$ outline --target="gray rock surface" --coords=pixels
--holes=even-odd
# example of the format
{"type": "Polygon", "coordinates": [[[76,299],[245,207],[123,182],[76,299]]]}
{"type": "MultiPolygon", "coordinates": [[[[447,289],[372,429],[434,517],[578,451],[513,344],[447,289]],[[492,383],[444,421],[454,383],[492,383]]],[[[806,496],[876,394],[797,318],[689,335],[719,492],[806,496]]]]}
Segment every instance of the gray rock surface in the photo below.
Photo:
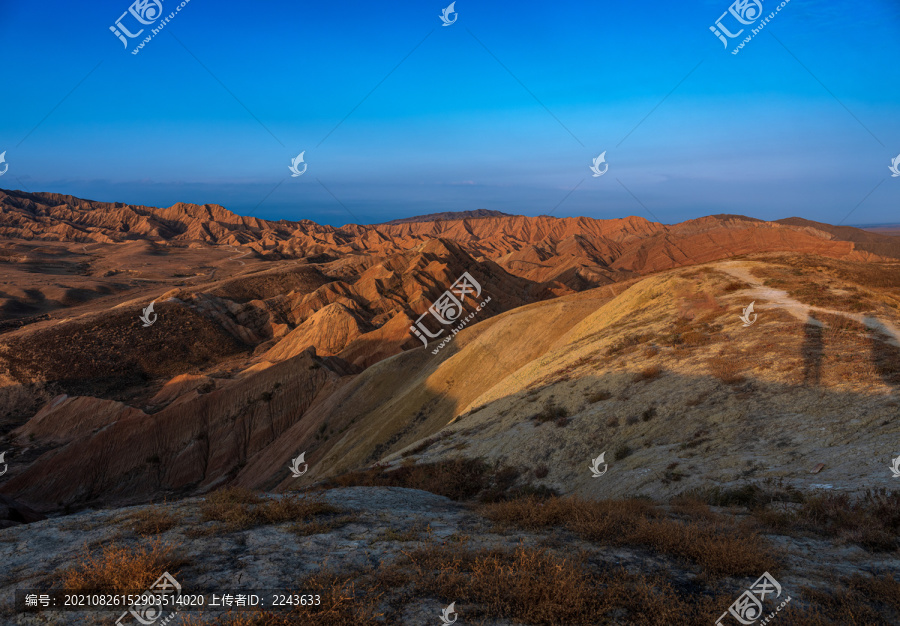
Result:
{"type": "MultiPolygon", "coordinates": [[[[203,522],[199,511],[200,497],[156,506],[180,518],[178,524],[160,535],[162,541],[179,545],[178,554],[186,560],[177,577],[184,587],[205,587],[224,592],[237,589],[290,590],[302,577],[327,570],[343,572],[394,561],[416,547],[459,541],[468,549],[493,548],[513,550],[520,545],[547,549],[563,557],[585,549],[600,568],[624,567],[628,572],[666,572],[688,583],[698,575],[687,565],[645,550],[589,544],[563,531],[529,532],[499,529],[466,505],[424,491],[392,487],[347,487],[301,497],[318,496],[354,516],[352,522],[305,537],[291,531],[292,522],[199,536],[198,531],[216,522],[203,522]]],[[[22,625],[114,624],[119,613],[48,613],[38,616],[15,615],[9,610],[16,589],[56,586],[61,571],[82,560],[88,550],[96,554],[101,547],[114,544],[133,545],[155,541],[155,537],[139,536],[131,528],[131,518],[145,506],[89,511],[0,530],[0,561],[3,565],[0,577],[0,623],[22,625]]],[[[783,586],[796,596],[802,584],[827,590],[833,577],[887,570],[900,577],[900,565],[893,554],[873,554],[853,545],[837,545],[809,538],[798,539],[778,536],[769,538],[789,565],[779,578],[783,586]]],[[[398,618],[402,624],[439,623],[440,610],[453,599],[417,598],[401,607],[398,618]]],[[[512,624],[508,621],[466,622],[463,609],[458,623],[512,624]]],[[[216,614],[208,613],[202,618],[216,624],[216,614]]],[[[733,586],[738,590],[747,582],[739,579],[733,586]]],[[[168,624],[182,624],[180,615],[168,624]]]]}

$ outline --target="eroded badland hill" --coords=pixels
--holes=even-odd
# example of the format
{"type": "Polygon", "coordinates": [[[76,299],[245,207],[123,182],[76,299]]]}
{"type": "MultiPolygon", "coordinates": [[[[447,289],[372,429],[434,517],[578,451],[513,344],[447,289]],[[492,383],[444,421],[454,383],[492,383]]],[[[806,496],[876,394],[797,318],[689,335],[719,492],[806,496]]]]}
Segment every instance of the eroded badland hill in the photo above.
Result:
{"type": "Polygon", "coordinates": [[[790,593],[793,604],[777,616],[782,624],[886,624],[900,621],[900,502],[890,464],[900,453],[900,238],[797,219],[768,222],[724,214],[669,226],[633,217],[617,220],[508,216],[491,212],[343,228],[241,217],[213,205],[158,209],[9,191],[0,193],[0,424],[8,471],[0,480],[3,516],[0,550],[9,574],[3,593],[25,586],[152,584],[156,570],[177,569],[190,584],[319,589],[330,598],[327,610],[240,622],[194,613],[185,623],[435,623],[451,601],[466,624],[712,624],[754,579],[769,570],[790,593]],[[426,347],[410,330],[429,309],[465,273],[479,289],[462,298],[464,328],[449,325],[426,347]],[[116,562],[132,567],[126,581],[105,577],[116,562]],[[303,452],[306,471],[294,478],[289,466],[303,452]]]}

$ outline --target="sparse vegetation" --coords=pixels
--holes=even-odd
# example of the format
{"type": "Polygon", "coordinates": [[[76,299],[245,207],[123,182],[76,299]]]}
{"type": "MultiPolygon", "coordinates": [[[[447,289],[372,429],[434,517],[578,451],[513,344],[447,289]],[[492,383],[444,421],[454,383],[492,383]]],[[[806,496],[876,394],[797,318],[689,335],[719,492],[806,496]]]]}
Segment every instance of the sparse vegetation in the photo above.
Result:
{"type": "Polygon", "coordinates": [[[421,453],[439,440],[439,437],[431,437],[424,440],[415,446],[403,452],[401,456],[407,457],[421,453]]]}
{"type": "Polygon", "coordinates": [[[721,330],[721,326],[711,324],[709,320],[704,321],[679,318],[667,332],[659,337],[658,341],[663,345],[679,348],[691,348],[709,344],[715,334],[721,330]]]}
{"type": "Polygon", "coordinates": [[[747,284],[740,281],[731,281],[722,287],[722,291],[726,293],[731,293],[748,287],[747,284]]]}
{"type": "Polygon", "coordinates": [[[249,490],[234,487],[219,490],[209,494],[200,506],[201,517],[204,522],[212,521],[220,523],[210,527],[200,527],[192,530],[192,534],[214,534],[218,532],[234,532],[268,524],[276,524],[310,519],[320,515],[336,515],[342,513],[341,509],[310,496],[302,497],[287,495],[275,498],[263,497],[249,490]]]}
{"type": "Polygon", "coordinates": [[[179,556],[178,545],[163,542],[158,538],[148,542],[130,546],[121,544],[106,545],[101,547],[99,553],[93,553],[85,549],[85,554],[81,562],[59,573],[62,589],[88,592],[132,592],[148,588],[165,570],[176,577],[180,568],[187,562],[179,556]]]}
{"type": "Polygon", "coordinates": [[[685,473],[677,469],[678,463],[676,462],[669,465],[666,469],[661,480],[664,484],[668,484],[672,482],[677,482],[687,475],[685,473]]]}
{"type": "Polygon", "coordinates": [[[633,453],[633,449],[625,443],[615,448],[613,458],[617,461],[625,459],[633,453]]]}
{"type": "Polygon", "coordinates": [[[788,508],[781,506],[774,500],[767,506],[755,506],[753,510],[754,516],[761,524],[780,531],[808,533],[854,543],[874,552],[891,552],[900,549],[900,491],[869,490],[857,496],[838,493],[817,494],[803,498],[799,507],[788,508]]]}
{"type": "Polygon", "coordinates": [[[662,369],[657,364],[646,368],[634,375],[634,381],[638,382],[654,380],[660,377],[662,373],[662,369]]]}
{"type": "Polygon", "coordinates": [[[698,406],[702,404],[706,401],[709,396],[709,392],[705,391],[690,399],[685,402],[685,406],[689,407],[693,407],[698,406]]]}
{"type": "Polygon", "coordinates": [[[666,554],[691,560],[711,573],[740,576],[775,569],[778,565],[770,555],[767,544],[756,534],[723,522],[696,521],[688,524],[665,518],[662,513],[645,499],[589,501],[576,498],[553,498],[546,500],[539,506],[535,500],[525,498],[486,506],[481,509],[484,515],[498,524],[536,530],[544,528],[563,527],[588,541],[612,545],[640,546],[654,549],[666,554]]]}
{"type": "Polygon", "coordinates": [[[587,399],[592,404],[607,400],[611,398],[612,394],[607,391],[603,390],[590,394],[587,399]]]}
{"type": "Polygon", "coordinates": [[[679,446],[679,449],[683,450],[687,450],[695,448],[712,440],[708,436],[709,432],[703,429],[699,429],[694,433],[689,441],[682,442],[679,446]]]}
{"type": "Polygon", "coordinates": [[[161,534],[179,525],[183,521],[181,517],[174,514],[168,510],[162,507],[154,505],[148,505],[129,515],[123,520],[123,526],[139,535],[156,535],[161,534]]]}
{"type": "Polygon", "coordinates": [[[685,494],[703,501],[710,505],[722,507],[740,506],[752,509],[764,506],[772,502],[788,502],[799,503],[803,501],[803,494],[795,489],[785,487],[779,482],[773,482],[761,486],[753,484],[748,484],[728,488],[714,487],[702,490],[694,490],[685,494]]]}
{"type": "Polygon", "coordinates": [[[454,459],[432,463],[404,466],[394,469],[374,467],[367,470],[347,473],[322,483],[321,488],[352,486],[394,486],[419,489],[460,501],[495,502],[531,494],[546,496],[553,495],[552,490],[527,484],[516,484],[521,473],[513,467],[492,467],[483,461],[475,459],[454,459]]]}
{"type": "Polygon", "coordinates": [[[422,539],[422,534],[427,530],[425,526],[419,525],[407,529],[401,532],[390,528],[385,531],[378,536],[374,541],[391,542],[407,542],[418,541],[422,539]]]}
{"type": "Polygon", "coordinates": [[[10,375],[19,380],[31,380],[37,377],[52,382],[60,391],[73,395],[118,398],[135,386],[143,385],[151,378],[171,377],[193,368],[246,352],[248,348],[218,324],[186,306],[163,303],[157,305],[157,312],[169,321],[165,342],[161,342],[158,327],[143,329],[131,312],[117,311],[88,322],[73,321],[36,331],[23,338],[9,338],[0,343],[0,355],[10,375]]]}
{"type": "Polygon", "coordinates": [[[555,421],[559,424],[559,420],[567,418],[569,414],[568,410],[564,407],[559,406],[551,401],[546,403],[543,409],[532,417],[532,419],[540,423],[544,423],[550,421],[555,421]]]}
{"type": "Polygon", "coordinates": [[[843,493],[822,493],[806,495],[794,488],[785,486],[778,481],[770,481],[761,485],[748,484],[732,488],[713,488],[688,492],[686,496],[700,500],[711,505],[725,507],[737,506],[748,508],[758,523],[777,532],[808,533],[858,544],[873,551],[891,551],[900,548],[900,491],[870,490],[854,495],[843,493]]]}
{"type": "Polygon", "coordinates": [[[782,256],[771,260],[775,264],[764,267],[755,267],[753,271],[766,285],[787,291],[790,296],[806,304],[852,312],[859,312],[874,309],[880,301],[897,308],[900,285],[900,266],[836,260],[822,257],[782,256]]]}
{"type": "MultiPolygon", "coordinates": [[[[620,569],[596,571],[580,553],[564,559],[545,550],[527,548],[484,550],[462,549],[458,546],[427,546],[406,553],[398,562],[341,574],[325,573],[299,581],[298,586],[305,590],[324,593],[323,608],[314,612],[300,610],[287,614],[239,614],[219,623],[223,626],[296,626],[300,625],[351,626],[402,622],[400,607],[422,598],[453,598],[461,618],[470,623],[499,620],[528,624],[596,624],[598,619],[636,620],[652,625],[713,622],[721,606],[730,602],[725,594],[684,598],[666,577],[632,574],[620,569]]],[[[200,626],[199,618],[191,617],[186,624],[200,626]]]]}
{"type": "Polygon", "coordinates": [[[711,375],[726,384],[731,385],[735,385],[744,382],[745,378],[741,373],[741,367],[737,357],[731,357],[717,356],[709,359],[707,362],[711,375]]]}
{"type": "Polygon", "coordinates": [[[615,344],[609,347],[606,352],[606,356],[613,356],[618,355],[628,350],[644,343],[654,338],[653,334],[647,333],[640,333],[627,336],[615,344]]]}

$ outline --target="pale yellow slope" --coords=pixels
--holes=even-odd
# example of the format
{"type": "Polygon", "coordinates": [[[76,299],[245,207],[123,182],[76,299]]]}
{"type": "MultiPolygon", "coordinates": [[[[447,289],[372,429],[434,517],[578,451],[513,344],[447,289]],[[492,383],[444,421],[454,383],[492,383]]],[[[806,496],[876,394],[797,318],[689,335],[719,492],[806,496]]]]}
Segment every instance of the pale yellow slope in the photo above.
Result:
{"type": "MultiPolygon", "coordinates": [[[[564,492],[599,497],[636,495],[666,496],[686,489],[743,484],[753,480],[780,479],[805,490],[821,488],[839,490],[891,486],[890,459],[900,453],[900,384],[895,374],[900,357],[890,338],[825,316],[805,324],[774,302],[758,301],[759,319],[747,328],[738,317],[757,291],[712,266],[677,270],[645,278],[614,299],[598,303],[561,332],[555,332],[535,350],[528,343],[553,322],[527,318],[527,309],[511,311],[475,337],[429,381],[436,388],[452,379],[458,402],[468,411],[438,435],[439,441],[410,457],[420,463],[452,458],[477,458],[518,467],[528,479],[564,492]],[[477,372],[480,382],[485,360],[499,364],[488,384],[469,385],[466,372],[477,372]],[[533,419],[550,405],[565,409],[568,419],[540,424],[533,419]],[[595,479],[588,466],[602,452],[609,471],[595,479]],[[827,468],[815,476],[808,472],[820,462],[827,468]]],[[[898,321],[893,313],[882,320],[886,327],[898,321]]]]}
{"type": "MultiPolygon", "coordinates": [[[[316,448],[307,459],[311,462],[310,477],[322,478],[370,464],[414,442],[432,435],[454,420],[473,400],[540,355],[562,335],[626,286],[615,285],[588,292],[522,307],[465,328],[436,355],[432,353],[438,344],[402,353],[375,364],[346,384],[282,436],[283,444],[276,445],[280,457],[292,452],[316,448]],[[311,431],[320,429],[319,437],[311,437],[311,431]]],[[[287,480],[280,487],[288,488],[302,484],[287,480]]]]}

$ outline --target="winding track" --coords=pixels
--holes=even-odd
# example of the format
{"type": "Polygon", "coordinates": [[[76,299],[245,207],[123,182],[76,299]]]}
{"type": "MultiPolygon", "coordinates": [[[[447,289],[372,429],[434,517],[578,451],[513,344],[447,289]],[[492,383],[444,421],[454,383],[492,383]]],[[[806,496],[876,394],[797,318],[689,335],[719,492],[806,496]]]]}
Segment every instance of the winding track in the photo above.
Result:
{"type": "Polygon", "coordinates": [[[754,287],[747,294],[769,301],[769,303],[758,308],[769,308],[776,306],[786,310],[795,317],[803,322],[824,325],[810,316],[811,312],[827,313],[844,317],[850,319],[886,336],[886,342],[900,348],[900,330],[889,321],[879,319],[869,315],[856,314],[827,308],[804,304],[790,297],[786,292],[768,287],[752,274],[747,265],[739,262],[729,262],[718,265],[722,270],[754,287]]]}
{"type": "MultiPolygon", "coordinates": [[[[238,259],[240,259],[250,254],[251,254],[252,250],[250,250],[238,256],[230,258],[226,260],[237,260],[241,265],[245,265],[245,262],[238,259]]],[[[231,245],[226,246],[230,248],[235,252],[239,252],[240,251],[231,245]]]]}

